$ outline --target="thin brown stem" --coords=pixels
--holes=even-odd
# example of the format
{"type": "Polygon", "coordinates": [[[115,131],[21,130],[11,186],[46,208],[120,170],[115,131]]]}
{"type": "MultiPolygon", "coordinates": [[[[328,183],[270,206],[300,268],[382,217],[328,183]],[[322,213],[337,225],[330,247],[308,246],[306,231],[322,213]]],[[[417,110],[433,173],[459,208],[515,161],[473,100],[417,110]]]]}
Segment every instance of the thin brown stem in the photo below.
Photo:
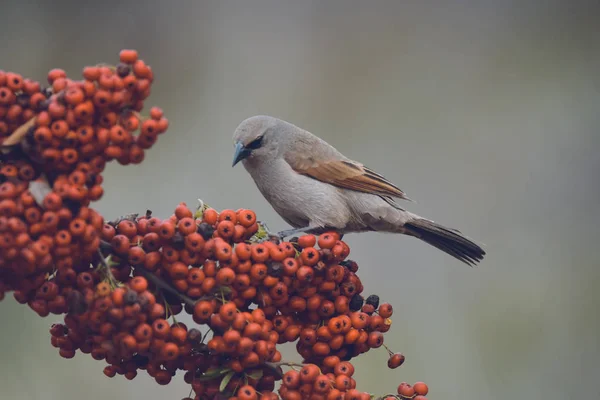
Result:
{"type": "Polygon", "coordinates": [[[152,273],[143,269],[144,268],[136,269],[139,273],[154,284],[158,289],[166,291],[179,298],[182,302],[191,307],[194,307],[197,301],[192,299],[186,295],[181,293],[176,289],[163,280],[159,277],[152,273]]]}

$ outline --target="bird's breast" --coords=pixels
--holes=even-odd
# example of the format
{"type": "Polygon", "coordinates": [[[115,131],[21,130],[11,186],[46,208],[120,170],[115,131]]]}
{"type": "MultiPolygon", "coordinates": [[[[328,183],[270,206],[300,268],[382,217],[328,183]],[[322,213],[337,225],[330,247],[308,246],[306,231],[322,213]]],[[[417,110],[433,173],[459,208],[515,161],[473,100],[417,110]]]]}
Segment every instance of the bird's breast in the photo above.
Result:
{"type": "Polygon", "coordinates": [[[335,187],[297,173],[282,159],[277,159],[267,163],[254,164],[250,162],[243,164],[252,177],[261,193],[279,215],[292,225],[299,227],[308,225],[309,223],[324,226],[343,226],[347,221],[348,208],[340,191],[335,187]]]}

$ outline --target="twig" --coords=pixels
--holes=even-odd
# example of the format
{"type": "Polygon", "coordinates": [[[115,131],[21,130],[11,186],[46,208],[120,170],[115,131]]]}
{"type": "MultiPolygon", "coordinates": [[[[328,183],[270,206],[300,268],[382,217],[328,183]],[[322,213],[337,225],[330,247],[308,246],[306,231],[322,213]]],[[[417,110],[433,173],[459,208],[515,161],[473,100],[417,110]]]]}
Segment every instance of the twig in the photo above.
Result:
{"type": "Polygon", "coordinates": [[[139,214],[137,213],[130,213],[132,214],[127,214],[119,217],[112,221],[107,222],[108,224],[114,226],[112,227],[116,227],[120,222],[125,220],[130,221],[134,221],[138,218],[139,214]]]}
{"type": "Polygon", "coordinates": [[[265,362],[264,365],[266,367],[273,371],[277,375],[279,379],[283,377],[283,371],[281,367],[283,366],[287,366],[292,368],[292,369],[305,367],[304,366],[304,365],[300,363],[283,361],[279,362],[265,362]]]}
{"type": "Polygon", "coordinates": [[[141,268],[137,269],[137,271],[147,279],[153,283],[158,288],[167,292],[168,292],[182,300],[185,304],[193,308],[197,302],[186,295],[181,293],[176,289],[171,286],[166,282],[154,274],[141,268]]]}

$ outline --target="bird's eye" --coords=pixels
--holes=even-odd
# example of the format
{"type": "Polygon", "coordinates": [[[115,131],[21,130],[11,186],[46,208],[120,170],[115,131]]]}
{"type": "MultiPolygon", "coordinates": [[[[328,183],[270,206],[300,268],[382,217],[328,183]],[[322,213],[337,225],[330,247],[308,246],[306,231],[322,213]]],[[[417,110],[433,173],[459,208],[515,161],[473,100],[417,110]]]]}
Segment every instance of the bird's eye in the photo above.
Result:
{"type": "Polygon", "coordinates": [[[260,136],[254,140],[244,147],[248,148],[246,149],[254,150],[260,148],[262,145],[263,136],[260,136]]]}

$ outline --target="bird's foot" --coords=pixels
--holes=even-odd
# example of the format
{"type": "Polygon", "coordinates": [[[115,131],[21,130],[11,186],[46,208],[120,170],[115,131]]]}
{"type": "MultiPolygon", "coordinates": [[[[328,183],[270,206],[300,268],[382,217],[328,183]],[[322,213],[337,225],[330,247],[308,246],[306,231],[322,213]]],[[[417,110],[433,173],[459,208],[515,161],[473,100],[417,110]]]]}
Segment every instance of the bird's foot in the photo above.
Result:
{"type": "Polygon", "coordinates": [[[279,233],[275,233],[269,230],[268,226],[263,222],[259,222],[259,230],[253,238],[253,242],[262,243],[268,241],[274,241],[279,242],[283,241],[284,237],[282,237],[279,233]]]}
{"type": "Polygon", "coordinates": [[[300,233],[308,233],[312,230],[316,228],[308,226],[306,227],[305,227],[293,229],[281,231],[277,233],[278,236],[284,239],[291,236],[296,235],[300,233]]]}

